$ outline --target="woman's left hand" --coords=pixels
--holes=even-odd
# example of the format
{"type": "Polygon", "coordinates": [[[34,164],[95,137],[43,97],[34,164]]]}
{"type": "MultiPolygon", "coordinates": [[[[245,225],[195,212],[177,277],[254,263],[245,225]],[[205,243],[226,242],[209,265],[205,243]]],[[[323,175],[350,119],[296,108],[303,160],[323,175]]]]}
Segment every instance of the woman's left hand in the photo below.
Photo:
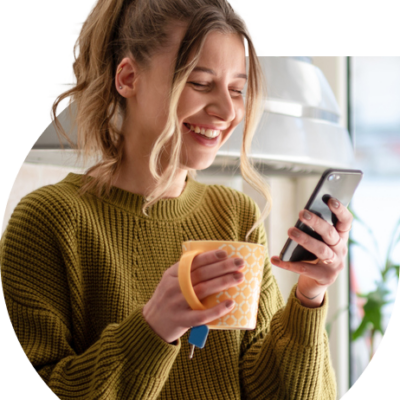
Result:
{"type": "Polygon", "coordinates": [[[302,305],[309,307],[318,307],[322,304],[326,290],[330,285],[334,283],[340,271],[344,268],[345,260],[347,253],[347,243],[353,217],[346,207],[341,204],[338,200],[331,198],[328,202],[329,209],[336,215],[338,221],[335,227],[311,212],[303,209],[299,214],[300,220],[322,236],[323,242],[313,238],[307,234],[294,227],[290,228],[288,232],[290,238],[315,255],[318,259],[316,263],[300,262],[286,262],[281,260],[275,256],[271,258],[272,264],[284,269],[300,274],[296,293],[296,297],[301,301],[302,305]]]}

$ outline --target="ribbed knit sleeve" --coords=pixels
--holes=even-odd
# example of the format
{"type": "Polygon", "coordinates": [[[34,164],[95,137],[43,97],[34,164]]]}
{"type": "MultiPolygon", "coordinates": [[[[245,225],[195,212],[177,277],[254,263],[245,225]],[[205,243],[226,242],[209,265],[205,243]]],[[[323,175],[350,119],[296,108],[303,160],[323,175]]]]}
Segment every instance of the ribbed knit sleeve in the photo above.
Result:
{"type": "MultiPolygon", "coordinates": [[[[327,295],[321,307],[313,309],[303,307],[300,302],[295,296],[296,286],[292,289],[286,307],[272,272],[268,255],[265,262],[260,298],[257,325],[255,330],[246,332],[242,340],[240,362],[240,374],[242,393],[242,399],[274,399],[278,400],[291,399],[323,400],[336,398],[336,387],[335,378],[330,359],[328,340],[325,328],[325,322],[328,304],[327,295]]],[[[260,214],[257,205],[249,198],[242,194],[242,208],[237,214],[244,216],[241,225],[243,229],[241,235],[244,236],[247,231],[260,214]]],[[[250,237],[250,241],[266,245],[266,233],[262,224],[250,237]]]]}
{"type": "Polygon", "coordinates": [[[93,338],[93,331],[84,332],[83,324],[72,323],[73,318],[78,321],[91,317],[83,315],[85,310],[82,271],[78,269],[80,255],[75,246],[75,230],[76,218],[71,201],[55,195],[55,189],[43,188],[25,197],[15,209],[0,245],[0,263],[5,298],[11,321],[20,342],[30,361],[46,383],[62,399],[157,399],[180,350],[180,340],[176,346],[167,343],[154,333],[142,317],[142,306],[137,306],[124,320],[107,325],[99,335],[88,343],[78,342],[81,337],[93,338]]]}

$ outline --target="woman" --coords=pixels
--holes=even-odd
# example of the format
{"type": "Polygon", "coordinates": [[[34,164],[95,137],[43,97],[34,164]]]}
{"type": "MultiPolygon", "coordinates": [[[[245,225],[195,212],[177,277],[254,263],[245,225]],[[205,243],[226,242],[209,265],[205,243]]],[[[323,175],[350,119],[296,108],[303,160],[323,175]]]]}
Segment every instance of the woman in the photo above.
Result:
{"type": "MultiPolygon", "coordinates": [[[[129,398],[160,399],[334,399],[335,387],[324,323],[327,307],[326,290],[342,268],[351,216],[334,198],[329,205],[338,218],[337,230],[304,209],[299,217],[323,236],[325,243],[319,242],[293,228],[289,230],[290,237],[318,256],[318,264],[286,263],[272,257],[273,264],[298,273],[300,277],[285,306],[272,273],[269,259],[265,260],[257,326],[254,331],[210,331],[206,348],[189,360],[188,329],[224,315],[234,306],[226,302],[206,311],[191,311],[178,287],[177,267],[183,241],[205,239],[248,241],[266,244],[265,231],[261,223],[269,209],[260,213],[254,202],[244,194],[222,186],[200,184],[194,180],[194,172],[211,165],[218,150],[241,120],[245,119],[241,168],[243,176],[269,198],[261,177],[253,170],[246,156],[262,99],[262,75],[251,40],[243,23],[224,0],[100,0],[86,21],[78,40],[79,54],[73,67],[78,84],[58,98],[53,107],[54,116],[60,100],[70,96],[77,104],[78,146],[86,154],[101,155],[101,160],[84,175],[70,174],[58,184],[42,188],[24,197],[16,208],[1,242],[0,257],[5,298],[12,322],[24,350],[42,378],[61,399],[125,399],[129,398]],[[249,65],[246,73],[244,39],[249,49],[249,65]],[[247,81],[246,103],[242,95],[247,81]]],[[[225,252],[209,252],[197,256],[193,264],[192,280],[199,299],[241,283],[243,259],[228,259],[225,252]]]]}

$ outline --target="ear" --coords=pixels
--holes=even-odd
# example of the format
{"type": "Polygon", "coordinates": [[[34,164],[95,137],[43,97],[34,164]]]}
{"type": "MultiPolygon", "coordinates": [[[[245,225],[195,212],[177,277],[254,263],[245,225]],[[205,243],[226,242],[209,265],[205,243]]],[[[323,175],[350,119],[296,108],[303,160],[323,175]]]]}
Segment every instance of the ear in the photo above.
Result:
{"type": "Polygon", "coordinates": [[[120,95],[126,98],[134,97],[135,93],[135,82],[138,75],[138,67],[136,63],[132,58],[126,57],[118,65],[115,77],[115,82],[116,88],[120,95]]]}

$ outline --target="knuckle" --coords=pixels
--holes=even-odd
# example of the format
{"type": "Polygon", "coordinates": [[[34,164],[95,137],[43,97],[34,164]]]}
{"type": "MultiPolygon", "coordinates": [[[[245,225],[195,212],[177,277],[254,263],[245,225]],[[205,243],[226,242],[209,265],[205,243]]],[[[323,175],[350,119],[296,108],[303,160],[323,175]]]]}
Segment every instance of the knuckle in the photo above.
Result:
{"type": "Polygon", "coordinates": [[[197,270],[199,263],[199,255],[196,255],[193,259],[191,267],[191,271],[192,273],[197,270]]]}
{"type": "Polygon", "coordinates": [[[197,284],[194,288],[195,293],[198,298],[201,299],[205,296],[206,292],[206,287],[204,283],[197,284]]]}
{"type": "Polygon", "coordinates": [[[323,248],[321,250],[323,259],[332,259],[333,257],[332,252],[327,246],[323,246],[323,248]]]}
{"type": "Polygon", "coordinates": [[[311,238],[310,236],[306,234],[307,235],[301,235],[300,237],[302,244],[306,246],[310,244],[310,240],[311,238]]]}
{"type": "Polygon", "coordinates": [[[332,239],[333,240],[334,240],[336,235],[337,235],[337,232],[335,228],[331,225],[330,225],[328,229],[327,234],[328,238],[332,239]]]}
{"type": "Polygon", "coordinates": [[[191,281],[193,286],[201,282],[202,275],[200,271],[199,270],[195,270],[197,271],[191,272],[191,281]]]}

